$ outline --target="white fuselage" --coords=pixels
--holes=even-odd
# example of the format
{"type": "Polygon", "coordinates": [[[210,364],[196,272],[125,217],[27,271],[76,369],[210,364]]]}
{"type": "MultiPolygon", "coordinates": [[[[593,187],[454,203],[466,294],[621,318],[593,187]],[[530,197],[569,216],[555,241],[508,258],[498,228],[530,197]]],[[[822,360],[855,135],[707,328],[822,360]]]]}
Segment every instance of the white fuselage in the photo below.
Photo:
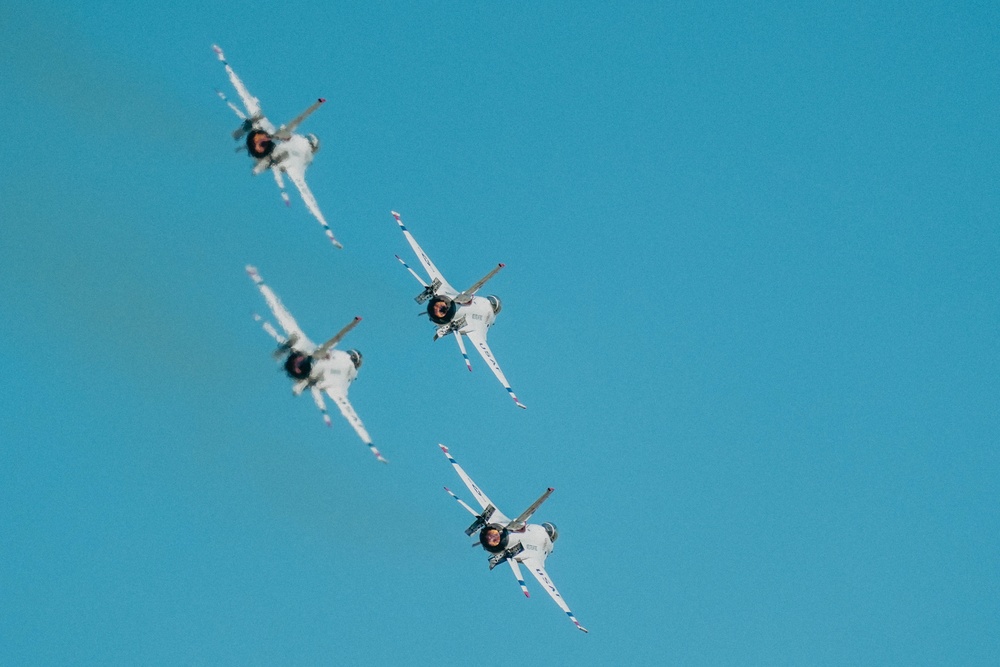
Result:
{"type": "Polygon", "coordinates": [[[486,297],[475,296],[469,304],[458,306],[453,322],[465,316],[466,322],[461,330],[463,333],[472,330],[477,330],[482,332],[485,339],[488,330],[494,323],[496,319],[496,315],[490,302],[486,297]]]}
{"type": "Polygon", "coordinates": [[[273,164],[277,164],[284,169],[297,169],[302,173],[312,163],[314,156],[313,148],[308,139],[302,135],[294,134],[287,141],[276,140],[275,148],[269,156],[258,161],[257,170],[262,170],[273,164]]]}
{"type": "Polygon", "coordinates": [[[508,549],[512,548],[519,543],[525,548],[514,559],[521,563],[526,559],[540,559],[543,563],[553,549],[553,544],[548,534],[542,526],[537,524],[527,524],[522,531],[512,531],[508,533],[508,549]]]}
{"type": "Polygon", "coordinates": [[[327,359],[315,359],[311,377],[317,378],[316,385],[320,390],[335,389],[342,389],[345,394],[349,386],[357,376],[358,372],[348,353],[340,350],[329,350],[327,359]]]}

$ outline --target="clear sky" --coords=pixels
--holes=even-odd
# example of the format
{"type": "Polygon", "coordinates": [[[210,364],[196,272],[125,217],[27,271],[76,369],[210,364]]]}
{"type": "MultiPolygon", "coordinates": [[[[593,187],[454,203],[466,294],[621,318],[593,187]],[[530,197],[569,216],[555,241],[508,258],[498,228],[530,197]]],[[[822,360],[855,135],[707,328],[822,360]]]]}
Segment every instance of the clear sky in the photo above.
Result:
{"type": "Polygon", "coordinates": [[[7,131],[0,203],[0,661],[12,664],[399,664],[994,665],[1000,661],[1000,408],[998,255],[1000,251],[1000,7],[994,2],[474,2],[92,3],[11,0],[0,5],[0,113],[7,131]],[[343,344],[366,354],[351,400],[390,464],[380,466],[340,417],[327,430],[308,397],[295,397],[270,357],[272,343],[251,319],[265,305],[242,269],[254,263],[314,340],[326,339],[358,314],[365,319],[343,344]],[[232,90],[210,44],[218,43],[276,124],[290,119],[320,96],[329,102],[302,126],[324,142],[307,177],[344,250],[333,250],[296,195],[286,210],[270,177],[252,178],[249,160],[231,149],[235,119],[212,89],[232,90]],[[492,571],[462,532],[470,518],[440,487],[461,488],[436,443],[444,443],[503,511],[516,514],[550,485],[556,491],[535,517],[561,529],[547,570],[590,635],[579,634],[533,580],[527,601],[506,569],[492,571]],[[478,357],[468,374],[452,340],[436,341],[412,299],[419,289],[392,255],[414,259],[390,215],[394,208],[455,287],[469,285],[500,261],[508,265],[488,286],[505,304],[489,342],[527,410],[517,410],[478,357]]]}

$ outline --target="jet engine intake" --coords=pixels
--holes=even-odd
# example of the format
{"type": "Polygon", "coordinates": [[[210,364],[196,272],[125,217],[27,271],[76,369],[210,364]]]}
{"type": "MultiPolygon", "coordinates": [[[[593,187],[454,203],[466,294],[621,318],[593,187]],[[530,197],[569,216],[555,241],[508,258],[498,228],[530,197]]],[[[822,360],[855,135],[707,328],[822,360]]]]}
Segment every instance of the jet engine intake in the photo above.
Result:
{"type": "Polygon", "coordinates": [[[509,539],[509,534],[506,528],[498,524],[488,524],[480,531],[479,538],[481,546],[487,551],[491,553],[498,553],[502,552],[506,549],[509,539]]]}
{"type": "Polygon", "coordinates": [[[313,360],[311,357],[300,352],[294,352],[289,355],[284,364],[284,368],[287,374],[292,378],[298,380],[305,380],[310,376],[312,368],[313,360]]]}
{"type": "Polygon", "coordinates": [[[427,312],[431,321],[440,325],[448,324],[454,317],[458,309],[458,304],[448,297],[439,295],[429,299],[427,307],[427,312]]]}
{"type": "Polygon", "coordinates": [[[275,150],[275,142],[272,136],[260,129],[256,129],[247,134],[246,143],[248,153],[254,158],[261,159],[269,156],[275,150]]]}

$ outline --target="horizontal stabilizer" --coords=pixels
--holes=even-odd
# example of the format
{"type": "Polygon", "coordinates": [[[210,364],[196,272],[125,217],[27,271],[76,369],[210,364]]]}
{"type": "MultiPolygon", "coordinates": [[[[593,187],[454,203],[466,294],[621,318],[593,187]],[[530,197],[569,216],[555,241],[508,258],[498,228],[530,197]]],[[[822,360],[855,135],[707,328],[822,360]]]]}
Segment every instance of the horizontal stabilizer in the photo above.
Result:
{"type": "Polygon", "coordinates": [[[554,490],[551,486],[530,506],[520,515],[516,518],[507,526],[508,530],[516,531],[522,529],[529,518],[548,497],[554,490]]]}
{"type": "Polygon", "coordinates": [[[469,288],[455,297],[454,301],[460,304],[465,305],[471,302],[474,295],[481,287],[505,266],[505,264],[501,263],[485,276],[469,288]]]}
{"type": "Polygon", "coordinates": [[[346,326],[332,338],[321,345],[314,354],[317,358],[322,358],[331,349],[336,346],[337,343],[360,322],[362,318],[360,316],[356,316],[351,323],[346,326]]]}
{"type": "Polygon", "coordinates": [[[297,127],[310,115],[320,107],[326,101],[324,97],[319,99],[293,120],[279,129],[275,136],[280,139],[284,140],[288,140],[297,127]]]}

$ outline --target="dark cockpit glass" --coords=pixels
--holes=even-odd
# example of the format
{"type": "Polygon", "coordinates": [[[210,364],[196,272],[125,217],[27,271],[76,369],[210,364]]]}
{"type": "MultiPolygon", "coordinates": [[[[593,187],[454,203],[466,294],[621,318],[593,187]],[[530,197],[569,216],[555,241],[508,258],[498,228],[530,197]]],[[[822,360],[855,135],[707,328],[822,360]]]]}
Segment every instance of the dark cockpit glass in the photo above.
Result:
{"type": "Polygon", "coordinates": [[[545,523],[542,523],[542,527],[544,528],[550,539],[553,543],[557,540],[558,536],[558,531],[555,525],[546,521],[545,523]]]}
{"type": "Polygon", "coordinates": [[[347,351],[350,358],[356,369],[359,369],[363,362],[363,358],[361,353],[356,350],[352,349],[347,351]]]}
{"type": "Polygon", "coordinates": [[[494,314],[498,314],[502,308],[502,304],[499,298],[489,294],[486,298],[490,303],[493,310],[494,314]]]}

